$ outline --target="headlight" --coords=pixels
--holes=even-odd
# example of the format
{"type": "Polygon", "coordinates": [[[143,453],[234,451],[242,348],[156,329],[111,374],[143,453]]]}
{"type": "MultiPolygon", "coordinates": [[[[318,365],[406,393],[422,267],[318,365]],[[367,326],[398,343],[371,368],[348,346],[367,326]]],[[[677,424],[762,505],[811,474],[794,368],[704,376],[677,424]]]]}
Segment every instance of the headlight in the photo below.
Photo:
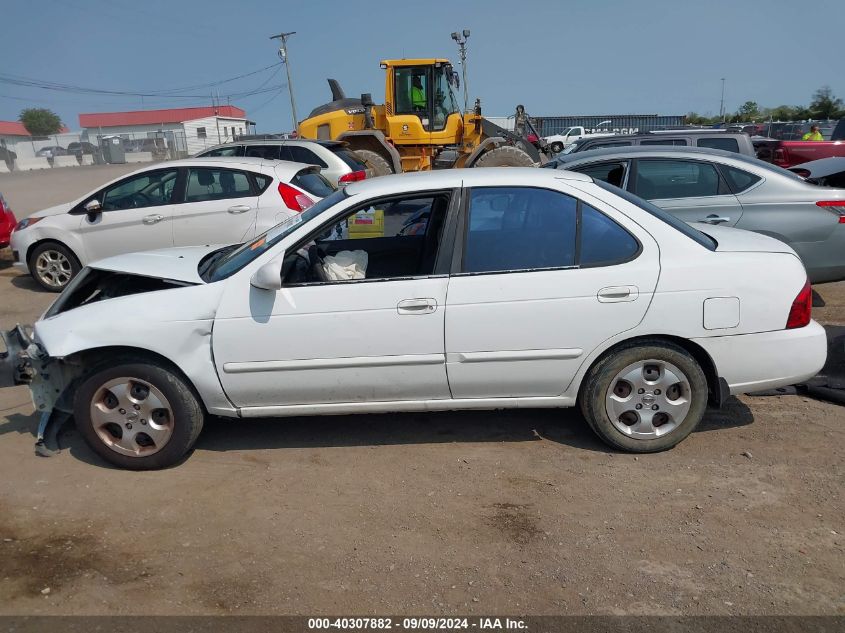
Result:
{"type": "Polygon", "coordinates": [[[19,221],[14,230],[17,231],[22,230],[38,222],[44,218],[42,217],[29,217],[19,221]]]}

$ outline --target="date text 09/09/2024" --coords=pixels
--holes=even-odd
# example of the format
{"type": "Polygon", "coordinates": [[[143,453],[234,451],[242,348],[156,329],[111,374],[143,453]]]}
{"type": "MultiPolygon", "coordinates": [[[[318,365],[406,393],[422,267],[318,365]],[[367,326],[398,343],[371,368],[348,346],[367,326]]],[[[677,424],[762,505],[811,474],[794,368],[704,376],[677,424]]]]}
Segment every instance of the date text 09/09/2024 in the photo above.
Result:
{"type": "Polygon", "coordinates": [[[386,617],[338,617],[336,618],[309,618],[307,624],[308,630],[347,629],[351,630],[372,629],[435,630],[467,630],[471,629],[486,630],[523,630],[527,628],[525,621],[517,618],[479,617],[470,618],[462,617],[449,618],[445,617],[408,617],[397,619],[386,617]]]}

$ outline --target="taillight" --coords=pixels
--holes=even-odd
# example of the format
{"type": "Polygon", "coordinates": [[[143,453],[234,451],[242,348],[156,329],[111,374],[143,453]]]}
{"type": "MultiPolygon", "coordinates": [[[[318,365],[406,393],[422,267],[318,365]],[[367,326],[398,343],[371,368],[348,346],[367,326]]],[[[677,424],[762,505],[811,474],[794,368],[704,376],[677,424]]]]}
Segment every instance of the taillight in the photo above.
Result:
{"type": "Polygon", "coordinates": [[[834,212],[840,214],[838,220],[840,224],[845,224],[845,200],[829,200],[825,201],[820,201],[816,202],[816,205],[823,208],[829,208],[834,212]]]}
{"type": "Polygon", "coordinates": [[[285,183],[280,183],[278,187],[278,191],[287,207],[294,211],[301,212],[313,205],[314,201],[302,192],[291,186],[285,183]]]}
{"type": "Polygon", "coordinates": [[[792,329],[804,327],[809,324],[811,319],[812,299],[812,289],[808,279],[794,300],[790,309],[786,325],[786,329],[792,329]]]}
{"type": "Polygon", "coordinates": [[[339,183],[347,184],[353,182],[361,181],[366,179],[366,172],[362,170],[349,172],[343,175],[339,178],[339,183]]]}

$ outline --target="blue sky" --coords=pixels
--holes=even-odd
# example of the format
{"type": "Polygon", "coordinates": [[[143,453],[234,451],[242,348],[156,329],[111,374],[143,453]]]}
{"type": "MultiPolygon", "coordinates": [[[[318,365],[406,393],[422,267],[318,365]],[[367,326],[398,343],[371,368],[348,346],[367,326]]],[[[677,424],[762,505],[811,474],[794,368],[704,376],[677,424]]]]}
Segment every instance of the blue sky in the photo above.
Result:
{"type": "MultiPolygon", "coordinates": [[[[326,77],[338,78],[349,96],[371,91],[377,103],[383,100],[384,81],[379,59],[394,57],[445,56],[457,63],[457,48],[448,35],[455,30],[471,28],[468,63],[470,98],[480,97],[485,115],[510,115],[518,102],[535,115],[651,113],[665,114],[718,113],[722,77],[726,78],[726,109],[731,112],[748,99],[765,106],[807,104],[814,90],[825,84],[845,99],[842,44],[845,1],[821,0],[802,6],[779,0],[747,0],[691,2],[680,0],[453,1],[401,2],[211,0],[0,0],[0,73],[90,88],[131,92],[152,92],[210,83],[263,68],[278,61],[276,46],[268,37],[282,31],[296,31],[289,48],[299,118],[330,98],[326,77]]],[[[78,129],[77,113],[210,104],[212,97],[124,97],[66,93],[0,83],[0,120],[16,120],[22,107],[50,107],[73,129],[78,129]]],[[[263,131],[290,130],[290,107],[287,92],[280,90],[233,99],[263,131]]],[[[284,69],[278,67],[216,87],[222,96],[284,85],[284,69]]],[[[210,87],[184,93],[210,93],[210,87]]]]}

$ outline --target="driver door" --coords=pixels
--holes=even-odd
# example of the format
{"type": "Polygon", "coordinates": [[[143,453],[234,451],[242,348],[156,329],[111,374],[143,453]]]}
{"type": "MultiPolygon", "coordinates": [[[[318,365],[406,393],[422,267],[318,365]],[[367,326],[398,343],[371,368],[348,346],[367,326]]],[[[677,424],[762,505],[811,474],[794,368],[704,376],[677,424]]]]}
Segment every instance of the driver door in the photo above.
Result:
{"type": "Polygon", "coordinates": [[[174,199],[180,175],[177,168],[146,171],[140,174],[135,174],[104,189],[80,204],[74,211],[81,212],[79,230],[86,252],[86,258],[89,262],[124,253],[165,248],[173,246],[172,218],[174,210],[174,199]],[[94,198],[102,205],[99,212],[85,213],[83,207],[94,198]]]}

